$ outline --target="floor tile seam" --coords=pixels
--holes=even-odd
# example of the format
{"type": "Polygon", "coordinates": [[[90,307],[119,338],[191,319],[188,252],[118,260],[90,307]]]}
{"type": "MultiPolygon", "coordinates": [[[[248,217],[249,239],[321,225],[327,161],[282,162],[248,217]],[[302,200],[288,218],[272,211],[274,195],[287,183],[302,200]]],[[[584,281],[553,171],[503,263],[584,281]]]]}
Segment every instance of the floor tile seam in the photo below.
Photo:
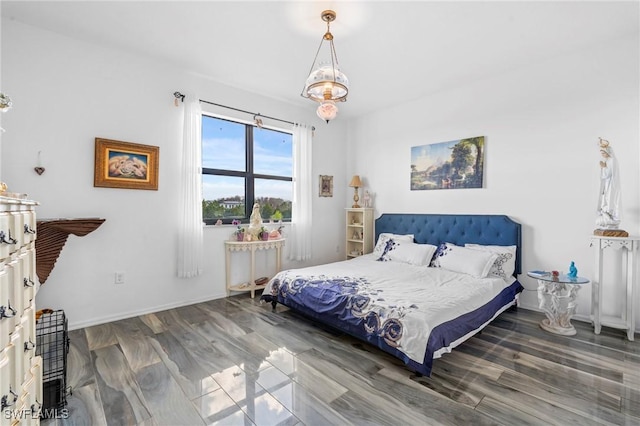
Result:
{"type": "Polygon", "coordinates": [[[629,424],[640,425],[640,408],[637,408],[639,403],[626,398],[623,398],[621,402],[621,413],[625,418],[629,417],[629,418],[634,420],[634,422],[629,424]],[[629,406],[635,408],[635,411],[625,410],[624,408],[629,406]],[[623,403],[627,401],[629,405],[623,403]]]}
{"type": "MultiPolygon", "coordinates": [[[[104,411],[104,404],[101,393],[100,388],[98,384],[97,378],[94,377],[94,383],[85,385],[81,387],[76,388],[76,395],[78,395],[79,390],[83,388],[88,387],[86,388],[93,386],[97,394],[96,399],[97,399],[96,404],[99,404],[99,414],[101,419],[104,419],[105,422],[104,425],[107,425],[106,414],[104,411]]],[[[73,394],[69,394],[71,395],[66,395],[69,397],[73,396],[73,394]]]]}
{"type": "MultiPolygon", "coordinates": [[[[550,396],[546,396],[546,393],[539,395],[528,392],[526,389],[516,389],[506,384],[502,381],[497,381],[500,385],[505,386],[519,393],[546,403],[564,411],[569,412],[584,418],[597,422],[602,422],[607,425],[616,426],[620,424],[616,422],[612,423],[606,421],[601,417],[596,417],[591,413],[569,405],[558,405],[558,401],[554,399],[550,396]]],[[[599,413],[600,412],[604,411],[610,414],[617,415],[622,415],[620,409],[616,411],[609,408],[597,405],[599,413]]],[[[594,401],[586,400],[583,398],[578,398],[582,401],[584,401],[586,406],[591,407],[594,403],[594,401]]],[[[565,393],[565,391],[550,385],[546,385],[561,393],[565,393]]],[[[540,381],[532,377],[526,376],[528,378],[540,384],[540,381]]],[[[578,397],[574,395],[571,401],[573,402],[578,397]]],[[[514,373],[519,374],[519,373],[514,371],[514,373]]]]}
{"type": "MultiPolygon", "coordinates": [[[[589,362],[589,356],[582,357],[579,359],[573,359],[557,354],[549,354],[544,352],[543,348],[529,350],[516,343],[512,344],[510,343],[504,346],[500,345],[498,342],[494,342],[489,339],[479,339],[486,345],[503,347],[505,349],[514,352],[518,357],[525,358],[534,358],[537,360],[542,360],[555,365],[553,366],[560,366],[569,369],[582,372],[586,372],[585,370],[581,370],[577,365],[584,365],[598,369],[598,368],[602,369],[602,367],[589,362]],[[542,353],[550,355],[553,358],[539,356],[535,353],[542,353]],[[571,361],[575,362],[576,366],[565,363],[563,361],[567,362],[571,361]]],[[[609,369],[612,373],[619,373],[621,378],[620,382],[621,382],[624,371],[609,369]]],[[[595,376],[604,379],[607,377],[599,376],[595,376]]]]}
{"type": "MultiPolygon", "coordinates": [[[[301,423],[302,423],[300,419],[293,413],[273,395],[263,387],[263,386],[256,382],[255,384],[261,388],[263,391],[253,396],[255,399],[268,395],[280,404],[284,410],[301,423]]],[[[251,417],[251,416],[245,408],[247,407],[246,398],[241,401],[236,401],[226,390],[222,388],[223,390],[231,399],[253,423],[257,425],[258,423],[257,419],[251,417]],[[239,403],[241,402],[246,402],[243,404],[239,403]]]]}
{"type": "Polygon", "coordinates": [[[600,358],[611,358],[617,360],[605,354],[599,354],[598,349],[611,352],[620,355],[621,359],[618,359],[619,362],[623,362],[626,357],[636,358],[632,362],[637,362],[640,366],[640,354],[636,354],[628,351],[603,345],[599,343],[585,340],[576,340],[585,346],[585,348],[567,347],[559,343],[544,341],[540,338],[536,336],[531,337],[533,343],[537,345],[544,345],[547,347],[552,347],[557,350],[566,353],[572,351],[587,354],[597,355],[600,358]]]}
{"type": "MultiPolygon", "coordinates": [[[[149,342],[147,342],[152,348],[154,353],[158,359],[158,361],[142,365],[137,368],[134,367],[132,361],[127,354],[129,351],[124,349],[124,347],[119,337],[116,333],[116,337],[122,353],[125,360],[130,369],[135,373],[143,368],[163,362],[161,355],[158,353],[157,349],[154,345],[149,342]]],[[[148,338],[148,335],[143,337],[148,338]]]]}
{"type": "MultiPolygon", "coordinates": [[[[535,363],[540,366],[549,365],[557,369],[561,369],[567,376],[571,376],[571,381],[577,384],[581,381],[585,381],[577,378],[581,375],[589,377],[591,383],[607,384],[612,387],[618,388],[619,392],[618,393],[604,392],[608,394],[620,399],[625,389],[630,387],[624,383],[624,371],[620,371],[622,379],[619,381],[584,370],[565,364],[558,363],[544,358],[534,357],[525,353],[525,357],[521,355],[520,359],[527,360],[535,363]]],[[[516,364],[520,362],[515,359],[516,364]]],[[[590,365],[596,368],[599,366],[590,365]]],[[[561,391],[566,391],[562,389],[558,389],[561,391]]]]}
{"type": "MultiPolygon", "coordinates": [[[[540,419],[541,423],[550,424],[552,413],[548,416],[541,416],[542,413],[533,406],[525,404],[519,404],[519,399],[510,399],[509,402],[513,409],[521,412],[533,417],[540,419]]],[[[506,401],[502,394],[487,387],[482,384],[478,384],[478,388],[486,395],[482,398],[488,397],[501,402],[506,401]]],[[[498,386],[506,387],[517,394],[524,395],[531,397],[530,395],[525,393],[518,389],[515,389],[502,383],[496,382],[498,386]]],[[[539,400],[547,404],[548,402],[533,396],[534,400],[539,400]]],[[[559,407],[554,404],[550,404],[561,410],[566,411],[563,407],[559,407]]]]}
{"type": "MultiPolygon", "coordinates": [[[[541,398],[536,395],[533,395],[520,388],[515,388],[506,383],[503,377],[505,373],[509,372],[515,375],[520,375],[524,376],[528,379],[533,380],[540,384],[540,381],[535,378],[512,369],[507,369],[501,373],[497,380],[493,380],[487,379],[488,381],[495,382],[497,385],[509,388],[513,392],[520,394],[526,395],[530,397],[544,402],[566,411],[565,407],[561,407],[554,403],[555,401],[549,399],[541,398]]],[[[484,397],[488,396],[499,401],[503,400],[502,396],[497,392],[488,387],[481,382],[476,381],[466,382],[466,386],[472,386],[476,391],[484,394],[484,397]]],[[[530,408],[532,407],[524,406],[520,406],[519,410],[535,417],[539,418],[534,411],[530,412],[522,407],[530,408]]],[[[560,393],[564,393],[565,391],[552,386],[546,383],[541,384],[552,388],[560,393]]],[[[583,414],[575,413],[583,417],[583,414]]],[[[492,361],[484,360],[488,362],[492,361]]]]}
{"type": "MultiPolygon", "coordinates": [[[[576,373],[590,376],[594,382],[601,381],[610,383],[611,385],[620,389],[620,393],[616,395],[609,392],[606,393],[619,400],[622,398],[622,392],[626,386],[622,383],[576,368],[564,364],[560,364],[544,358],[535,357],[531,355],[518,353],[516,358],[512,359],[515,365],[525,365],[519,360],[529,361],[537,366],[545,367],[544,364],[548,364],[554,368],[560,368],[568,372],[578,372],[576,373]]],[[[515,374],[523,374],[514,369],[502,367],[501,364],[496,366],[501,367],[503,370],[496,381],[500,381],[505,373],[509,371],[515,374]]],[[[562,389],[547,383],[542,383],[562,393],[566,392],[566,389],[562,389]]],[[[526,377],[540,382],[540,381],[529,375],[525,375],[526,377]]],[[[496,365],[495,363],[483,358],[484,361],[496,365]]],[[[579,380],[571,380],[577,383],[579,380]]]]}
{"type": "MultiPolygon", "coordinates": [[[[489,410],[485,410],[484,406],[479,402],[474,409],[474,411],[485,415],[496,421],[498,425],[503,426],[514,426],[514,422],[505,423],[496,418],[492,414],[489,410]]],[[[500,404],[507,405],[503,400],[497,399],[495,397],[488,395],[483,395],[482,401],[488,398],[500,404]]],[[[524,413],[529,416],[537,419],[543,424],[547,425],[548,423],[539,417],[530,413],[524,413]]]]}

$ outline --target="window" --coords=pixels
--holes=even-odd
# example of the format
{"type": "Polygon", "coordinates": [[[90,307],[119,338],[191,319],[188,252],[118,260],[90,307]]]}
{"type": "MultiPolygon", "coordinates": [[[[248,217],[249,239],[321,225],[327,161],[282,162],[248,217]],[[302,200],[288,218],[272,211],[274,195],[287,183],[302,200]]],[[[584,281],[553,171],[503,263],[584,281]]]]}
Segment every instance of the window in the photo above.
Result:
{"type": "Polygon", "coordinates": [[[248,222],[254,203],[259,203],[262,219],[290,220],[293,189],[293,166],[292,133],[257,127],[252,125],[206,115],[202,115],[202,175],[203,197],[203,220],[208,224],[212,224],[219,220],[229,224],[235,219],[248,222]]]}

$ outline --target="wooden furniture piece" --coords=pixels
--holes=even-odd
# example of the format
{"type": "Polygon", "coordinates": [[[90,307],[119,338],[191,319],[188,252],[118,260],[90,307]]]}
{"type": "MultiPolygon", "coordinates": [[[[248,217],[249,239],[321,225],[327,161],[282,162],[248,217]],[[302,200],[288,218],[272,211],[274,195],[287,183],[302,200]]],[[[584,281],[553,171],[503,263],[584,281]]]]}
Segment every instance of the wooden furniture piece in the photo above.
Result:
{"type": "Polygon", "coordinates": [[[38,289],[38,283],[35,275],[36,253],[35,245],[36,235],[35,201],[16,199],[0,196],[0,397],[1,415],[0,424],[23,425],[38,425],[43,398],[42,391],[42,358],[35,355],[36,339],[36,317],[35,296],[38,289]]]}
{"type": "Polygon", "coordinates": [[[261,250],[268,250],[275,249],[276,253],[275,260],[275,273],[279,272],[281,268],[281,252],[285,242],[284,238],[279,239],[263,241],[225,241],[226,280],[226,285],[227,297],[233,291],[242,292],[247,291],[251,291],[251,297],[254,298],[256,290],[265,289],[266,283],[256,285],[255,268],[255,252],[261,250]],[[250,268],[249,281],[244,283],[233,285],[231,282],[231,254],[234,252],[245,252],[250,251],[250,268]]]}
{"type": "Polygon", "coordinates": [[[535,273],[531,270],[527,275],[538,280],[538,292],[539,308],[543,310],[547,317],[540,323],[540,327],[546,331],[556,334],[568,336],[575,335],[576,331],[570,321],[575,312],[577,307],[576,298],[581,285],[589,283],[588,279],[581,277],[570,277],[565,274],[554,276],[550,273],[544,274],[535,273]]]}
{"type": "MultiPolygon", "coordinates": [[[[597,236],[593,235],[591,239],[591,246],[596,246],[595,278],[593,282],[592,293],[591,316],[596,334],[600,333],[602,325],[626,330],[629,341],[634,341],[635,325],[634,307],[636,280],[636,260],[638,249],[640,245],[640,237],[619,237],[597,236]],[[613,282],[603,283],[605,273],[603,265],[605,249],[610,249],[621,255],[624,253],[626,258],[624,264],[626,265],[624,290],[625,300],[619,317],[602,315],[603,289],[605,285],[616,286],[613,282]]],[[[611,288],[607,290],[614,293],[616,288],[611,288]]]]}
{"type": "Polygon", "coordinates": [[[346,215],[345,247],[346,255],[346,259],[357,257],[372,252],[374,247],[373,208],[346,208],[346,215]]]}
{"type": "Polygon", "coordinates": [[[41,284],[44,284],[52,270],[70,234],[82,237],[92,232],[100,226],[106,219],[96,218],[77,218],[75,219],[48,219],[38,220],[37,224],[39,233],[36,243],[36,249],[37,257],[36,262],[37,274],[41,284]]]}

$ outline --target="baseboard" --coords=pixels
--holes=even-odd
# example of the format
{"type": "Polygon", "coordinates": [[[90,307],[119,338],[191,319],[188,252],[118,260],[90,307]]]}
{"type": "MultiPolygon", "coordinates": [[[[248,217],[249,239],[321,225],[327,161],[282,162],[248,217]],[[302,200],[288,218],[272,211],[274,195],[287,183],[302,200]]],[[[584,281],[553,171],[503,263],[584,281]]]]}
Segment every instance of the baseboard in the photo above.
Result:
{"type": "Polygon", "coordinates": [[[69,321],[68,328],[72,330],[99,325],[111,322],[125,319],[156,312],[194,304],[222,298],[226,297],[226,293],[207,295],[197,299],[177,301],[178,302],[151,307],[145,309],[120,313],[113,315],[96,318],[92,318],[91,320],[77,322],[69,321]]]}

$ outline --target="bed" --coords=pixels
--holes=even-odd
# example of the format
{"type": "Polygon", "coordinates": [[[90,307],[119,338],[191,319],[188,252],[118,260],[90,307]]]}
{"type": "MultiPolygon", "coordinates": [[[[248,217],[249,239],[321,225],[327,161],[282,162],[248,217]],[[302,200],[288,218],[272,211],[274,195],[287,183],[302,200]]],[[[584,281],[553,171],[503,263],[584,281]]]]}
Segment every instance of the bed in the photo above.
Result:
{"type": "Polygon", "coordinates": [[[275,275],[267,285],[261,299],[271,303],[274,309],[280,303],[312,319],[340,330],[378,347],[403,361],[409,369],[426,376],[430,375],[433,361],[454,348],[481,330],[503,311],[516,304],[518,296],[523,288],[516,278],[521,272],[521,226],[505,215],[383,214],[375,222],[376,247],[373,253],[349,260],[305,268],[285,270],[275,275]]]}

